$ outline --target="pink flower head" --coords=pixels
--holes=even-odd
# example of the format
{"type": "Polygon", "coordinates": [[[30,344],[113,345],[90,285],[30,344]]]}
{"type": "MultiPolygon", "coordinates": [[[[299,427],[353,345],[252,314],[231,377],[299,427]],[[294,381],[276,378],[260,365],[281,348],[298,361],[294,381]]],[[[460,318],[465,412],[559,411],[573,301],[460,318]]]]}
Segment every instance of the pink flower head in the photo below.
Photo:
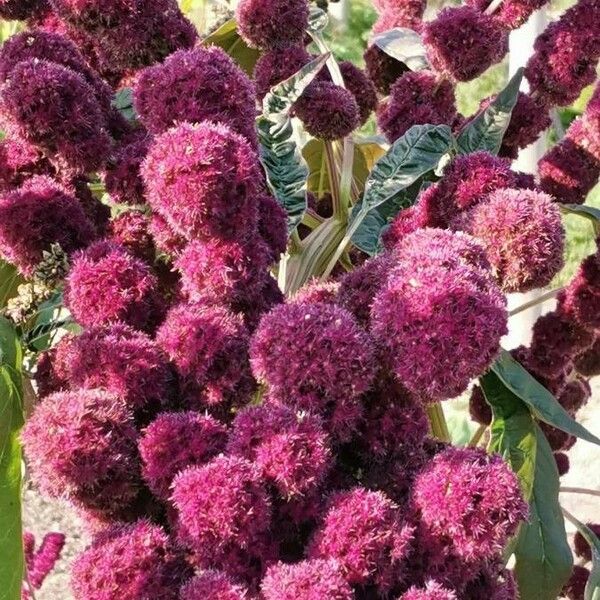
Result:
{"type": "Polygon", "coordinates": [[[352,428],[352,416],[360,395],[369,389],[375,374],[374,348],[371,341],[348,312],[343,309],[327,303],[292,303],[275,307],[271,312],[264,316],[252,339],[250,353],[253,372],[259,381],[268,384],[272,397],[296,409],[316,412],[328,418],[330,429],[337,430],[336,421],[342,419],[339,425],[343,431],[333,431],[341,436],[346,427],[352,428]],[[346,424],[343,419],[348,409],[350,420],[346,424]]]}
{"type": "MultiPolygon", "coordinates": [[[[588,542],[578,530],[574,537],[574,547],[576,556],[584,559],[588,562],[592,561],[592,552],[588,542]]],[[[600,524],[586,523],[587,527],[592,530],[592,531],[596,536],[600,536],[600,524]]]]}
{"type": "Polygon", "coordinates": [[[44,157],[42,152],[37,147],[22,139],[10,139],[6,138],[0,141],[0,192],[11,191],[21,185],[30,178],[37,175],[53,175],[55,171],[50,162],[44,157]]]}
{"type": "Polygon", "coordinates": [[[409,261],[401,262],[391,273],[386,284],[375,297],[371,313],[372,332],[399,381],[411,392],[438,400],[455,397],[466,389],[470,380],[486,370],[497,354],[501,337],[507,332],[506,301],[488,273],[481,269],[474,269],[461,263],[461,258],[457,255],[447,268],[443,263],[421,264],[409,261]]]}
{"type": "Polygon", "coordinates": [[[262,282],[259,288],[239,301],[233,304],[233,310],[242,314],[246,326],[249,332],[253,333],[256,329],[263,315],[268,312],[277,305],[284,303],[285,298],[278,285],[276,280],[266,271],[262,278],[262,282]]]}
{"type": "Polygon", "coordinates": [[[396,80],[391,87],[388,101],[380,107],[378,114],[378,124],[391,143],[403,136],[413,125],[424,124],[451,124],[457,116],[453,86],[449,81],[439,78],[433,73],[429,71],[409,71],[396,80]]]}
{"type": "Polygon", "coordinates": [[[71,577],[71,585],[75,600],[117,600],[121,598],[152,598],[158,600],[179,600],[178,589],[185,577],[189,575],[189,570],[175,551],[168,537],[162,528],[147,521],[141,520],[131,525],[114,527],[96,537],[91,545],[75,559],[72,566],[71,577]]]}
{"type": "Polygon", "coordinates": [[[241,456],[257,465],[266,479],[273,483],[283,498],[288,498],[305,495],[315,490],[323,481],[332,463],[332,459],[327,436],[320,418],[309,413],[297,412],[287,406],[267,403],[261,406],[249,407],[238,413],[233,423],[228,448],[230,454],[241,456]]]}
{"type": "Polygon", "coordinates": [[[151,220],[149,226],[149,231],[153,238],[156,248],[162,252],[170,256],[175,256],[184,250],[187,242],[185,238],[176,232],[172,228],[163,217],[155,213],[151,215],[151,220]]]}
{"type": "Polygon", "coordinates": [[[68,374],[68,365],[63,364],[58,355],[61,347],[70,343],[72,336],[66,335],[53,347],[40,353],[37,360],[35,376],[34,377],[37,388],[37,394],[40,399],[52,393],[69,389],[68,374]]]}
{"type": "Polygon", "coordinates": [[[596,117],[592,118],[590,112],[587,108],[582,118],[578,118],[573,121],[565,133],[565,137],[587,154],[587,158],[592,162],[600,164],[600,118],[596,117]]]}
{"type": "Polygon", "coordinates": [[[467,209],[483,201],[490,193],[503,188],[515,187],[517,180],[517,175],[511,171],[509,161],[497,157],[485,151],[478,151],[470,154],[457,156],[445,169],[442,180],[435,187],[427,188],[430,196],[426,198],[429,205],[429,209],[441,226],[445,226],[462,211],[467,209]]]}
{"type": "Polygon", "coordinates": [[[183,412],[179,413],[160,413],[142,433],[138,444],[142,463],[142,475],[152,492],[162,500],[168,500],[170,484],[177,473],[188,467],[207,463],[224,449],[227,439],[227,431],[225,426],[209,415],[202,415],[195,412],[183,412]]]}
{"type": "Polygon", "coordinates": [[[48,396],[37,407],[24,429],[22,436],[26,455],[35,481],[43,492],[54,498],[65,497],[89,507],[105,510],[122,508],[138,494],[138,461],[136,449],[136,432],[133,426],[131,413],[116,396],[100,390],[78,390],[71,392],[61,392],[48,396]]]}
{"type": "Polygon", "coordinates": [[[352,600],[354,596],[352,589],[343,576],[339,563],[334,560],[326,560],[315,559],[302,561],[294,564],[277,563],[269,568],[261,584],[262,597],[267,600],[352,600]]]}
{"type": "Polygon", "coordinates": [[[102,388],[117,396],[133,411],[145,411],[154,412],[172,400],[173,378],[166,359],[156,343],[148,336],[122,323],[116,323],[111,325],[91,327],[78,336],[70,338],[67,343],[57,345],[55,363],[63,366],[71,389],[84,388],[102,388]]]}
{"type": "Polygon", "coordinates": [[[588,256],[580,265],[574,277],[566,288],[559,294],[558,301],[559,310],[570,317],[574,318],[581,326],[590,329],[600,329],[600,249],[595,254],[588,256]]]}
{"type": "Polygon", "coordinates": [[[344,61],[339,64],[345,86],[352,94],[357,103],[359,110],[360,125],[365,124],[371,114],[377,107],[377,95],[374,85],[365,72],[357,67],[351,61],[344,61]]]}
{"type": "Polygon", "coordinates": [[[478,204],[467,213],[457,219],[456,225],[476,237],[484,246],[495,276],[504,291],[511,292],[525,292],[548,285],[563,266],[564,232],[559,208],[547,194],[533,190],[501,189],[489,195],[486,201],[478,204]]]}
{"type": "Polygon", "coordinates": [[[261,480],[258,468],[244,459],[220,455],[204,466],[189,467],[176,476],[172,485],[173,492],[171,500],[178,513],[178,533],[180,541],[195,553],[197,561],[202,564],[216,564],[230,546],[248,550],[255,544],[261,541],[270,524],[271,516],[270,500],[261,480]]]}
{"type": "Polygon", "coordinates": [[[41,148],[59,164],[76,172],[92,171],[102,166],[110,151],[111,140],[106,130],[106,119],[92,89],[82,76],[68,68],[44,60],[31,59],[18,63],[11,71],[10,76],[0,90],[0,96],[8,133],[20,137],[41,148]]]}
{"type": "Polygon", "coordinates": [[[24,535],[26,565],[27,569],[27,581],[30,586],[35,589],[39,589],[47,577],[54,568],[61,555],[65,542],[65,535],[57,532],[50,532],[45,535],[38,549],[34,551],[35,540],[32,535],[27,532],[24,535]]]}
{"type": "Polygon", "coordinates": [[[255,83],[257,97],[261,102],[271,88],[293,75],[311,61],[312,57],[302,44],[278,48],[264,52],[258,59],[254,68],[253,75],[255,83]]]}
{"type": "Polygon", "coordinates": [[[382,94],[389,95],[392,84],[405,73],[410,70],[405,64],[395,59],[387,54],[374,43],[365,51],[364,56],[366,72],[378,91],[382,94]]]}
{"type": "Polygon", "coordinates": [[[285,251],[287,247],[288,236],[287,219],[287,214],[285,210],[282,206],[272,195],[263,193],[259,195],[257,199],[258,211],[258,232],[269,248],[271,262],[277,262],[285,251]]]}
{"type": "Polygon", "coordinates": [[[18,19],[22,20],[30,17],[45,9],[47,4],[47,0],[0,0],[0,17],[7,20],[13,20],[18,19]]]}
{"type": "Polygon", "coordinates": [[[103,176],[106,190],[113,202],[132,205],[145,203],[144,183],[141,177],[141,166],[148,152],[152,140],[148,135],[131,143],[121,146],[107,165],[103,176]]]}
{"type": "Polygon", "coordinates": [[[479,76],[492,65],[500,61],[508,51],[508,34],[491,16],[480,12],[470,6],[464,6],[445,8],[438,14],[435,20],[425,23],[423,27],[423,39],[431,65],[439,73],[458,81],[469,81],[479,76]]]}
{"type": "Polygon", "coordinates": [[[393,264],[388,255],[380,255],[367,261],[352,271],[343,276],[340,281],[338,295],[338,304],[353,314],[359,324],[368,329],[370,317],[371,306],[376,294],[385,283],[389,271],[393,264]]]}
{"type": "Polygon", "coordinates": [[[288,301],[298,303],[324,303],[336,304],[338,300],[339,286],[338,282],[328,280],[324,281],[314,278],[299,289],[288,301]]]}
{"type": "Polygon", "coordinates": [[[317,527],[308,545],[307,554],[308,559],[333,559],[338,561],[346,581],[352,585],[374,584],[383,594],[393,586],[401,575],[413,535],[413,528],[404,524],[400,516],[398,506],[382,493],[359,488],[334,494],[331,499],[322,523],[317,527]]]}
{"type": "Polygon", "coordinates": [[[129,253],[138,258],[151,264],[155,261],[155,252],[154,241],[149,231],[150,217],[144,213],[137,211],[128,211],[122,213],[111,221],[108,228],[107,236],[109,240],[124,247],[129,253]]]}
{"type": "Polygon", "coordinates": [[[236,20],[240,34],[246,43],[252,47],[268,50],[271,50],[302,43],[308,26],[309,8],[307,0],[242,0],[237,4],[236,15],[236,20]]]}
{"type": "Polygon", "coordinates": [[[248,335],[241,318],[222,306],[198,303],[175,305],[168,313],[165,320],[157,332],[157,342],[173,363],[181,379],[181,384],[187,401],[195,407],[235,404],[239,406],[247,402],[254,386],[248,361],[248,335]]]}
{"type": "Polygon", "coordinates": [[[589,348],[594,343],[594,334],[583,327],[560,311],[555,311],[538,318],[533,327],[530,356],[528,362],[532,369],[544,376],[551,378],[558,376],[564,369],[565,365],[575,357],[589,348]]]}
{"type": "MultiPolygon", "coordinates": [[[[516,29],[523,25],[534,12],[546,4],[548,0],[506,0],[494,11],[492,16],[501,26],[511,30],[516,29]]],[[[469,0],[467,3],[483,13],[491,3],[490,0],[469,0]]]]}
{"type": "Polygon", "coordinates": [[[224,573],[212,570],[206,570],[186,583],[181,590],[180,595],[180,600],[248,600],[249,596],[247,590],[241,586],[235,583],[224,573]]]}
{"type": "Polygon", "coordinates": [[[559,202],[580,204],[584,202],[588,193],[596,184],[600,175],[600,161],[598,161],[582,147],[566,136],[548,151],[538,163],[538,168],[540,180],[540,186],[542,190],[556,198],[559,202]]]}
{"type": "Polygon", "coordinates": [[[515,474],[499,455],[488,455],[483,449],[457,448],[450,447],[434,457],[417,478],[413,491],[413,502],[420,515],[421,521],[433,536],[450,544],[456,555],[467,561],[479,561],[496,557],[502,552],[508,540],[516,531],[521,521],[527,518],[528,507],[521,494],[518,480],[515,474]]]}
{"type": "Polygon", "coordinates": [[[376,21],[373,26],[372,31],[374,35],[396,28],[408,28],[417,31],[421,31],[423,15],[427,4],[422,0],[406,0],[400,3],[392,3],[381,10],[376,21]]]}
{"type": "Polygon", "coordinates": [[[454,591],[448,589],[433,580],[426,581],[425,588],[418,588],[414,586],[401,595],[398,600],[457,600],[457,597],[454,591]]]}
{"type": "Polygon", "coordinates": [[[340,139],[350,134],[360,124],[360,116],[359,109],[356,99],[350,91],[327,81],[315,81],[306,89],[300,98],[294,105],[294,113],[302,122],[307,132],[314,137],[328,141],[340,139]]]}
{"type": "Polygon", "coordinates": [[[142,71],[137,80],[134,90],[134,105],[144,126],[152,133],[160,134],[181,121],[201,122],[206,120],[223,123],[239,134],[246,137],[251,144],[255,144],[256,134],[254,129],[255,113],[255,90],[250,80],[237,64],[220,48],[196,46],[193,50],[180,51],[171,55],[161,64],[155,65],[142,71]]]}
{"type": "Polygon", "coordinates": [[[386,250],[392,250],[403,238],[419,229],[427,227],[435,227],[438,223],[437,209],[430,200],[436,198],[438,186],[436,184],[432,184],[419,195],[416,203],[408,208],[400,210],[383,232],[381,236],[381,241],[386,250]]]}
{"type": "Polygon", "coordinates": [[[188,238],[208,238],[212,236],[232,238],[245,234],[256,221],[250,217],[252,209],[256,210],[252,202],[260,182],[260,173],[256,155],[244,138],[236,134],[226,126],[207,122],[196,124],[184,123],[169,130],[156,138],[142,166],[142,176],[144,180],[149,204],[169,223],[174,230],[188,238]]]}
{"type": "Polygon", "coordinates": [[[600,375],[600,336],[597,335],[592,345],[588,349],[577,355],[574,361],[575,368],[578,373],[585,377],[589,377],[589,378],[600,375]]]}
{"type": "Polygon", "coordinates": [[[65,293],[65,302],[77,322],[88,327],[121,321],[141,330],[150,329],[154,326],[162,310],[156,289],[157,282],[148,265],[130,255],[125,248],[111,242],[99,241],[75,256],[67,282],[65,293]]]}
{"type": "Polygon", "coordinates": [[[36,176],[25,183],[19,188],[0,197],[0,254],[10,262],[16,265],[23,274],[31,276],[44,257],[44,252],[50,250],[53,244],[58,244],[68,254],[84,247],[94,238],[94,230],[77,199],[50,178],[43,176],[36,176]]]}

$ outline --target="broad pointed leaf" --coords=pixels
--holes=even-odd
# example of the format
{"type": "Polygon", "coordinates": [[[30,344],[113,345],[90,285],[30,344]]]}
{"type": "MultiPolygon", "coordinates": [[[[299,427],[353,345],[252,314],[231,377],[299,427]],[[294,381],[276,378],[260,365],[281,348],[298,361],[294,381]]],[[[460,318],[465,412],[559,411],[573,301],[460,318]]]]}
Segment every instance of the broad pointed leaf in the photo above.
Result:
{"type": "Polygon", "coordinates": [[[240,36],[237,30],[237,25],[235,19],[230,19],[223,24],[203,40],[203,44],[207,46],[214,45],[220,47],[251,77],[255,66],[260,55],[259,51],[249,47],[246,43],[240,36]]]}
{"type": "Polygon", "coordinates": [[[492,366],[492,370],[513,393],[525,402],[535,417],[544,422],[581,439],[600,445],[600,440],[570,416],[551,393],[542,385],[506,351],[502,351],[499,357],[492,366]]]}
{"type": "Polygon", "coordinates": [[[600,235],[600,209],[598,208],[583,204],[584,205],[570,204],[561,204],[561,209],[566,212],[585,218],[591,222],[597,235],[600,235]]]}
{"type": "Polygon", "coordinates": [[[376,45],[387,54],[393,58],[406,65],[407,69],[414,71],[429,69],[429,64],[426,55],[425,47],[419,34],[412,29],[404,28],[395,28],[376,35],[371,38],[370,43],[376,45]]]}
{"type": "Polygon", "coordinates": [[[491,104],[466,125],[457,138],[458,151],[462,154],[466,154],[481,150],[485,150],[495,155],[499,152],[506,130],[510,122],[512,111],[517,101],[520,86],[523,76],[523,68],[516,72],[507,85],[497,96],[491,104]]]}

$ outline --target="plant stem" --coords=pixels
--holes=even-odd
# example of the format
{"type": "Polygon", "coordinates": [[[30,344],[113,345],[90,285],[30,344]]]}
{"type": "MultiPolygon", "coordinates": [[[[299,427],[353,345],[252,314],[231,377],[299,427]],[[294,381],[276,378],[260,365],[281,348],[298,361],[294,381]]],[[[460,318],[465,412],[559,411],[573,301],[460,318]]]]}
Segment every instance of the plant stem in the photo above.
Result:
{"type": "Polygon", "coordinates": [[[565,287],[561,287],[545,293],[538,297],[530,301],[525,303],[509,312],[509,316],[513,316],[518,314],[548,300],[552,299],[558,295],[565,287]]]}
{"type": "Polygon", "coordinates": [[[500,6],[501,5],[503,0],[492,0],[492,1],[485,11],[484,14],[489,15],[493,14],[500,6]]]}
{"type": "Polygon", "coordinates": [[[427,407],[427,411],[432,433],[435,437],[444,442],[450,442],[451,440],[449,431],[447,425],[442,406],[439,402],[435,402],[427,407]]]}
{"type": "Polygon", "coordinates": [[[472,437],[468,444],[469,447],[475,447],[478,445],[487,429],[487,425],[486,425],[481,424],[478,428],[472,437]]]}
{"type": "Polygon", "coordinates": [[[348,214],[348,209],[351,204],[352,198],[353,177],[354,157],[354,143],[351,136],[346,136],[343,143],[343,151],[342,166],[340,178],[340,192],[341,202],[343,203],[344,215],[339,215],[347,220],[348,214]]]}
{"type": "Polygon", "coordinates": [[[558,140],[561,140],[565,134],[565,130],[560,118],[560,116],[557,109],[552,109],[551,114],[552,123],[558,140]]]}
{"type": "Polygon", "coordinates": [[[332,199],[334,217],[339,217],[343,212],[342,208],[343,202],[341,197],[340,184],[339,178],[340,174],[337,163],[334,150],[333,143],[325,140],[324,145],[326,161],[332,199]]]}
{"type": "Polygon", "coordinates": [[[573,487],[561,487],[559,491],[566,493],[571,493],[582,494],[600,497],[600,490],[594,490],[585,488],[573,487]]]}

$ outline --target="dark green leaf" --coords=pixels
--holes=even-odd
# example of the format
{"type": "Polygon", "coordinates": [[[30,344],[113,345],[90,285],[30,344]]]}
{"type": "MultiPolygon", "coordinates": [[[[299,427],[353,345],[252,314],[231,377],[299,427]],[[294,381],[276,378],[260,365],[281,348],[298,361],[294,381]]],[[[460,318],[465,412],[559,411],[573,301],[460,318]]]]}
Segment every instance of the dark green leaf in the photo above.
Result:
{"type": "Polygon", "coordinates": [[[133,103],[133,89],[128,87],[117,91],[113,100],[113,105],[121,114],[125,119],[131,122],[137,120],[137,115],[133,103]]]}
{"type": "Polygon", "coordinates": [[[23,423],[21,380],[21,351],[20,344],[12,324],[0,316],[0,592],[5,600],[20,600],[24,568],[22,538],[21,505],[21,449],[19,439],[19,433],[23,423]]]}
{"type": "Polygon", "coordinates": [[[400,209],[410,206],[414,201],[415,195],[407,191],[414,185],[420,188],[420,182],[424,177],[433,172],[444,156],[451,152],[454,146],[454,139],[450,128],[445,125],[418,125],[413,127],[393,144],[389,151],[376,162],[366,182],[363,200],[355,208],[349,229],[352,241],[356,246],[366,251],[378,247],[381,229],[377,230],[378,222],[383,227],[400,209]],[[369,219],[367,226],[362,224],[375,209],[379,212],[379,216],[369,219]]]}
{"type": "Polygon", "coordinates": [[[551,393],[543,386],[506,351],[502,351],[499,357],[492,366],[493,371],[512,392],[526,403],[535,417],[554,427],[586,441],[600,445],[600,440],[570,416],[551,393]]]}
{"type": "Polygon", "coordinates": [[[393,58],[406,65],[406,67],[412,71],[416,71],[430,68],[426,55],[426,51],[421,38],[419,34],[412,30],[407,28],[395,28],[376,35],[371,39],[371,43],[377,46],[387,54],[393,58]]]}
{"type": "Polygon", "coordinates": [[[531,498],[533,490],[537,440],[534,420],[527,406],[514,394],[506,387],[496,374],[491,371],[480,377],[480,383],[486,399],[492,409],[493,417],[489,450],[501,454],[518,476],[524,495],[527,499],[531,498]]]}
{"type": "Polygon", "coordinates": [[[230,19],[203,40],[203,44],[208,46],[213,45],[220,47],[230,56],[234,59],[237,64],[251,77],[255,66],[260,55],[259,51],[249,47],[243,39],[238,35],[235,19],[230,19]]]}
{"type": "Polygon", "coordinates": [[[330,55],[322,55],[308,64],[293,76],[273,88],[263,101],[263,114],[258,120],[258,129],[260,144],[260,158],[266,173],[267,181],[272,192],[288,213],[288,229],[291,233],[301,221],[307,207],[306,197],[308,185],[309,168],[296,143],[289,113],[291,107],[325,64],[330,55]]]}
{"type": "Polygon", "coordinates": [[[477,115],[460,133],[457,139],[458,150],[462,154],[466,154],[481,150],[485,150],[495,155],[499,152],[504,135],[510,122],[512,111],[517,101],[519,89],[523,76],[523,70],[521,67],[511,79],[505,87],[488,107],[477,115]]]}
{"type": "Polygon", "coordinates": [[[575,525],[590,547],[592,558],[592,569],[586,585],[585,591],[584,600],[600,600],[600,540],[588,526],[578,520],[572,515],[565,512],[565,516],[575,525]]]}
{"type": "Polygon", "coordinates": [[[564,521],[558,501],[559,487],[559,476],[552,451],[544,435],[536,424],[537,447],[535,465],[535,475],[528,522],[521,526],[515,549],[515,573],[520,593],[521,600],[553,600],[557,598],[565,583],[569,579],[573,564],[572,554],[567,539],[564,521]]]}
{"type": "Polygon", "coordinates": [[[10,299],[16,296],[18,286],[25,282],[24,280],[19,274],[16,268],[11,264],[4,261],[0,260],[0,308],[4,308],[10,299]]]}

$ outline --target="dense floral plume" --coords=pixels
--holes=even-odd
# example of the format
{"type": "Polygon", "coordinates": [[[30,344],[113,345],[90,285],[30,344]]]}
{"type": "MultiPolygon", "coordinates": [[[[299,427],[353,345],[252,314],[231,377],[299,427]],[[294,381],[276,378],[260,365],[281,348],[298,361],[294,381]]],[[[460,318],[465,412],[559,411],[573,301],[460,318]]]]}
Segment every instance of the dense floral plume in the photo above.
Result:
{"type": "Polygon", "coordinates": [[[257,97],[261,102],[272,87],[290,77],[298,71],[312,59],[312,57],[302,44],[298,44],[270,50],[263,53],[258,59],[254,68],[253,75],[256,88],[257,97]]]}
{"type": "Polygon", "coordinates": [[[112,219],[108,225],[107,236],[110,241],[120,245],[126,249],[132,255],[150,264],[154,262],[156,250],[150,228],[151,217],[143,212],[133,210],[121,213],[118,217],[112,219]]]}
{"type": "Polygon", "coordinates": [[[399,600],[457,600],[456,594],[451,590],[449,590],[438,583],[434,581],[428,581],[424,588],[412,587],[400,596],[399,600]]]}
{"type": "Polygon", "coordinates": [[[214,598],[220,600],[248,600],[249,596],[247,590],[233,582],[227,575],[221,572],[212,570],[205,570],[201,574],[196,576],[185,584],[182,588],[180,594],[180,600],[205,600],[214,598]]]}
{"type": "Polygon", "coordinates": [[[30,532],[26,531],[23,536],[25,558],[27,573],[27,581],[29,589],[40,589],[44,581],[56,565],[60,557],[66,541],[64,533],[53,532],[47,533],[43,538],[41,543],[37,549],[35,547],[35,537],[30,532]]]}
{"type": "Polygon", "coordinates": [[[365,51],[364,56],[366,72],[380,94],[388,95],[394,82],[409,70],[405,64],[395,59],[387,54],[374,43],[365,51]]]}
{"type": "Polygon", "coordinates": [[[44,10],[47,5],[47,0],[0,0],[0,16],[4,19],[10,20],[17,19],[23,20],[31,17],[44,10]]]}

